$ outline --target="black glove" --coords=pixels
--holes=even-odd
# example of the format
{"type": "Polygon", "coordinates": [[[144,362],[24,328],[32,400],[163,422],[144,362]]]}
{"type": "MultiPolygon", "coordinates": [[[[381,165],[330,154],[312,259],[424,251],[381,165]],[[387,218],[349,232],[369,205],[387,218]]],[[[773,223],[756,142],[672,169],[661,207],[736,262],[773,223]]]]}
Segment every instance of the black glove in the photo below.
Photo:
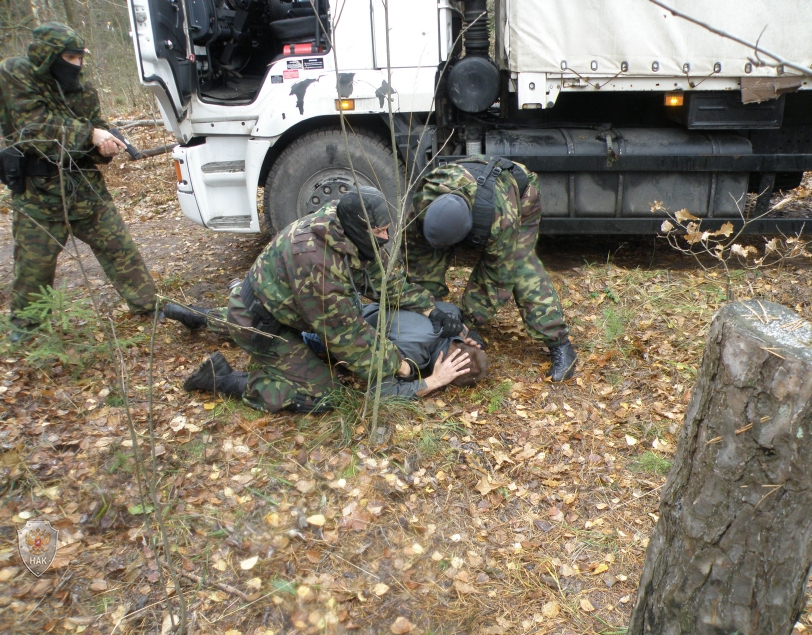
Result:
{"type": "Polygon", "coordinates": [[[460,334],[463,329],[463,324],[461,320],[439,309],[434,309],[428,316],[435,330],[440,329],[441,336],[446,337],[452,337],[460,334]]]}
{"type": "Polygon", "coordinates": [[[466,335],[466,337],[471,339],[483,350],[485,349],[485,345],[484,341],[477,331],[470,329],[466,335]]]}

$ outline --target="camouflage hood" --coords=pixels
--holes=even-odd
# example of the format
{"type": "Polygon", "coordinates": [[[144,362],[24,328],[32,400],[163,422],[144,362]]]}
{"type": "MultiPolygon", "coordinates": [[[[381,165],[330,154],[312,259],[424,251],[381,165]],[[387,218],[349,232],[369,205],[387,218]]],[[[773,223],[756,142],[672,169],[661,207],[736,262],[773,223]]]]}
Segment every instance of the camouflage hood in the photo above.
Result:
{"type": "Polygon", "coordinates": [[[74,30],[67,26],[59,23],[50,22],[37,27],[33,32],[34,41],[28,47],[28,58],[34,67],[34,74],[41,78],[50,77],[50,70],[51,66],[58,56],[66,49],[84,49],[84,41],[74,30]]]}

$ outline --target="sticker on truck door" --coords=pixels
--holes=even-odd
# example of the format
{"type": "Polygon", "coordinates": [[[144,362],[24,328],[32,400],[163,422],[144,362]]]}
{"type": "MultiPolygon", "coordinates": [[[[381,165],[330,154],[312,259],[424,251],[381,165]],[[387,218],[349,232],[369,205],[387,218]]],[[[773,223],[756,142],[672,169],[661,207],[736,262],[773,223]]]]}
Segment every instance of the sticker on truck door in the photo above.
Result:
{"type": "Polygon", "coordinates": [[[299,77],[299,71],[297,70],[283,70],[283,78],[286,79],[298,79],[299,77]]]}
{"type": "Polygon", "coordinates": [[[306,70],[315,69],[324,69],[324,62],[323,58],[306,58],[302,60],[303,64],[303,68],[306,70]]]}

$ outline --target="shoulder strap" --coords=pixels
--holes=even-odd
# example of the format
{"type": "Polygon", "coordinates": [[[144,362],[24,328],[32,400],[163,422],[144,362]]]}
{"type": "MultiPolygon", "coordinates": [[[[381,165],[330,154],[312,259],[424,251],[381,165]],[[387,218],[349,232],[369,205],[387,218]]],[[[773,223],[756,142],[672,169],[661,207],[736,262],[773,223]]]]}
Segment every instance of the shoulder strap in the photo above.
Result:
{"type": "Polygon", "coordinates": [[[473,227],[465,239],[465,243],[473,247],[484,247],[490,235],[495,210],[494,193],[496,180],[503,171],[510,171],[518,185],[520,199],[524,194],[528,185],[528,177],[524,170],[513,162],[505,158],[496,156],[491,158],[487,164],[481,161],[462,160],[455,162],[470,172],[477,182],[477,191],[472,211],[473,219],[473,227]]]}
{"type": "Polygon", "coordinates": [[[503,170],[498,164],[502,159],[498,157],[494,157],[485,165],[479,162],[461,161],[457,163],[470,172],[477,182],[477,189],[472,211],[473,227],[464,240],[467,245],[477,248],[483,248],[489,239],[494,216],[494,192],[496,179],[503,170]]]}

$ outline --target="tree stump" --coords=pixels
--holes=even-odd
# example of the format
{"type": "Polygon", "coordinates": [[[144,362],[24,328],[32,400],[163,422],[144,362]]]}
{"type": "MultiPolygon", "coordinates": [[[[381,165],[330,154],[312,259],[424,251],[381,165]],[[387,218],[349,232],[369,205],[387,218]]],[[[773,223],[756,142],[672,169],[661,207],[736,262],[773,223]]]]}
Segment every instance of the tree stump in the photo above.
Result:
{"type": "Polygon", "coordinates": [[[812,555],[812,326],[789,309],[770,302],[731,303],[718,312],[711,325],[701,367],[678,444],[674,463],[663,490],[659,518],[649,543],[636,603],[628,634],[789,635],[802,610],[812,555]]]}

